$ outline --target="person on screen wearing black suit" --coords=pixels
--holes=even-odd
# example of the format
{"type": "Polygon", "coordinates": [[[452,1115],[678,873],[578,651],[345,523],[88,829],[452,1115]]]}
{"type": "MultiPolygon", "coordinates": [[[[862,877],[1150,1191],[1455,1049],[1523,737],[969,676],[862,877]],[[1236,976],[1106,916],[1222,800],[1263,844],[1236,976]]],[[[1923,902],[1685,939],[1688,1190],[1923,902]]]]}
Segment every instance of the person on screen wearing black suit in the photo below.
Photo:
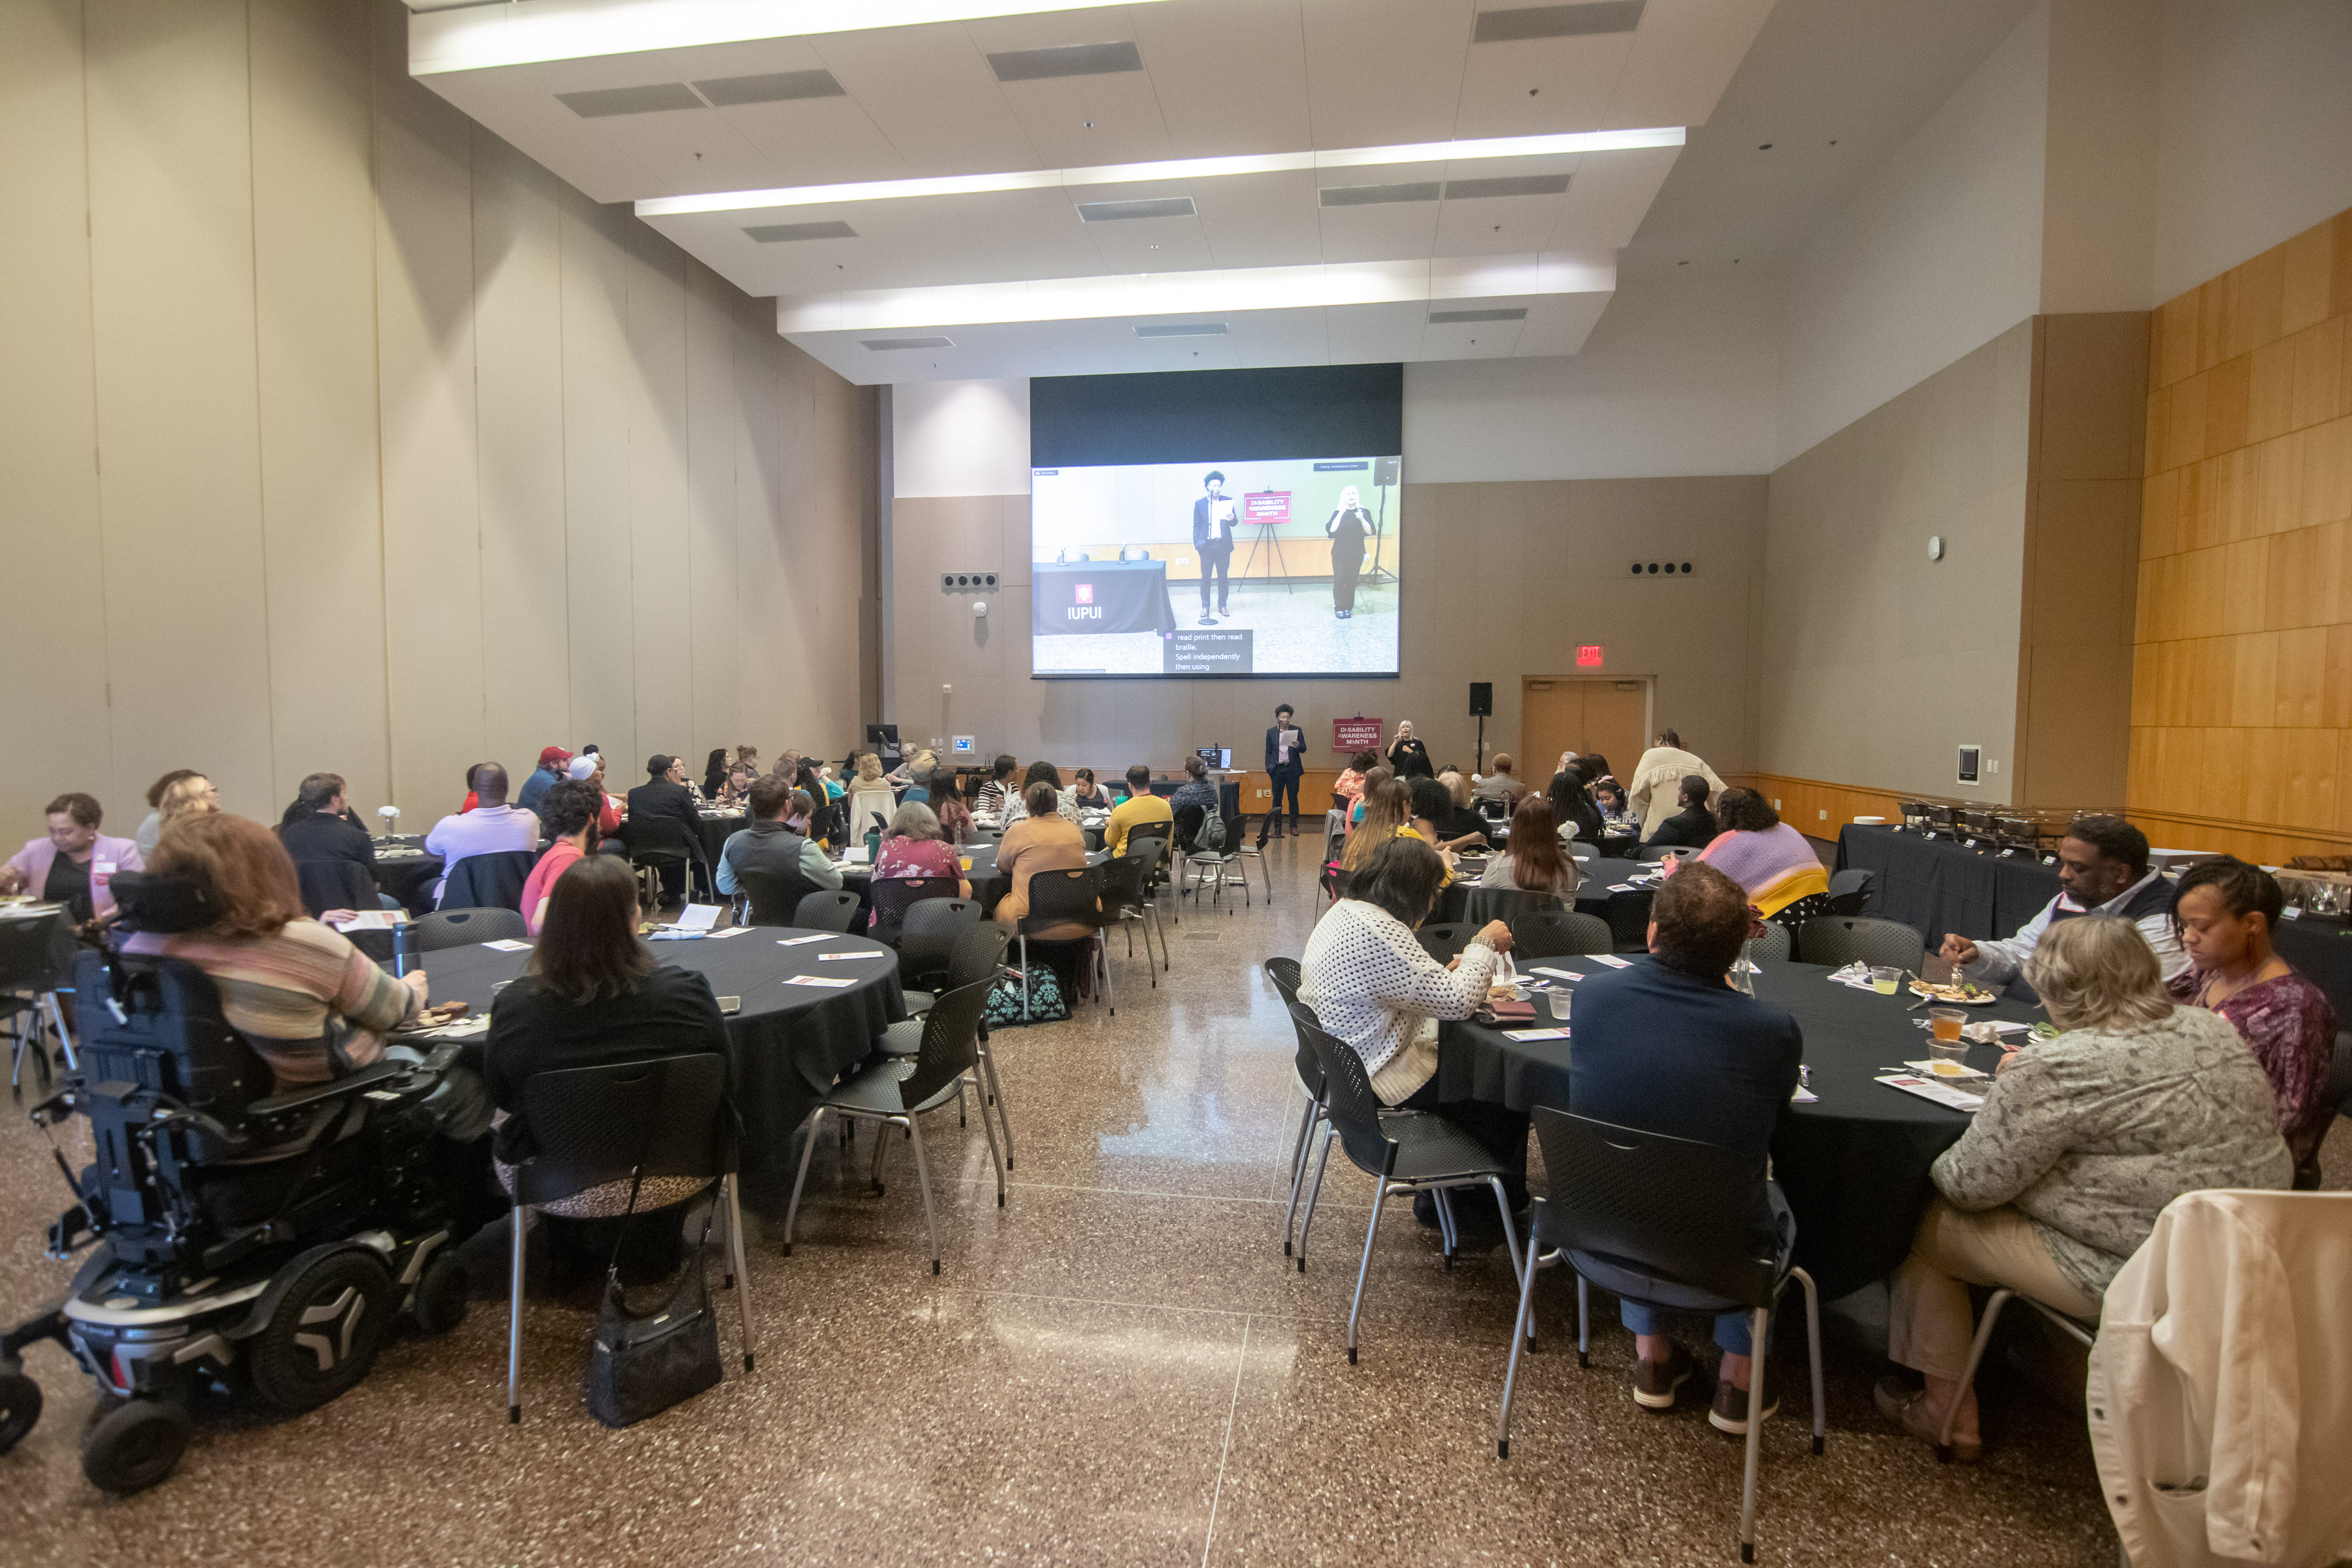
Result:
{"type": "Polygon", "coordinates": [[[1279,816],[1286,790],[1288,800],[1289,831],[1292,837],[1298,835],[1298,790],[1303,769],[1303,731],[1294,724],[1294,710],[1286,702],[1276,710],[1275,723],[1265,734],[1265,765],[1271,783],[1271,801],[1257,840],[1262,848],[1270,834],[1276,838],[1282,837],[1279,816]]]}
{"type": "Polygon", "coordinates": [[[1349,486],[1341,490],[1338,505],[1324,530],[1329,541],[1336,618],[1351,618],[1358,581],[1365,552],[1365,541],[1371,529],[1372,519],[1361,507],[1358,487],[1349,486]]]}
{"type": "Polygon", "coordinates": [[[1204,477],[1204,495],[1192,503],[1192,540],[1200,556],[1200,624],[1209,626],[1217,624],[1211,612],[1211,579],[1213,573],[1217,578],[1216,616],[1229,616],[1230,566],[1238,512],[1234,501],[1222,493],[1226,476],[1213,470],[1204,477]]]}

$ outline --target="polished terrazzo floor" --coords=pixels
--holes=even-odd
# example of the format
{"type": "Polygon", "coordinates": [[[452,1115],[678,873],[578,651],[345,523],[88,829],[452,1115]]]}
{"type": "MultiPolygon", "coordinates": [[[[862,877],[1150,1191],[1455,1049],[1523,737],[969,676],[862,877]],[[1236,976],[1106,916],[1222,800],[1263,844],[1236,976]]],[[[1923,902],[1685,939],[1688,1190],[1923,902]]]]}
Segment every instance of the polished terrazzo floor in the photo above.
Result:
{"type": "MultiPolygon", "coordinates": [[[[779,1252],[782,1194],[754,1193],[752,1264],[759,1369],[635,1428],[609,1432],[586,1416],[579,1390],[593,1292],[542,1286],[527,1309],[525,1424],[506,1425],[501,1238],[485,1237],[471,1316],[446,1339],[401,1335],[359,1389],[292,1421],[209,1412],[176,1476],[145,1495],[110,1500],[83,1482],[76,1452],[92,1387],[52,1346],[27,1360],[49,1397],[41,1427],[0,1465],[0,1563],[1698,1563],[1736,1562],[1740,1447],[1709,1429],[1696,1403],[1665,1418],[1639,1414],[1625,1394],[1632,1342],[1604,1309],[1590,1372],[1567,1351],[1574,1290],[1560,1269],[1538,1287],[1547,1346],[1527,1363],[1508,1462],[1491,1442],[1514,1296],[1502,1250],[1444,1268],[1435,1241],[1392,1206],[1370,1274],[1360,1366],[1346,1363],[1343,1333],[1369,1181],[1335,1166],[1307,1273],[1292,1270],[1278,1244],[1297,1101],[1291,1031],[1255,963],[1301,947],[1316,909],[1310,857],[1292,842],[1268,855],[1279,901],[1231,914],[1186,910],[1156,990],[1140,958],[1118,960],[1119,1011],[996,1037],[1018,1155],[1008,1206],[997,1209],[980,1128],[931,1118],[946,1263],[929,1275],[911,1159],[898,1146],[880,1199],[826,1145],[818,1155],[793,1257],[779,1252]]],[[[1783,1563],[2109,1564],[2115,1554],[2079,1415],[2001,1367],[1984,1381],[1989,1454],[1979,1468],[1947,1468],[1880,1424],[1868,1393],[1883,1364],[1883,1299],[1865,1291],[1828,1316],[1828,1453],[1811,1457],[1800,1396],[1766,1435],[1759,1560],[1783,1563]]],[[[0,1310],[20,1315],[65,1279],[37,1247],[62,1190],[39,1133],[13,1114],[0,1128],[0,1310]]],[[[1776,1364],[1801,1376],[1801,1334],[1776,1364]]]]}

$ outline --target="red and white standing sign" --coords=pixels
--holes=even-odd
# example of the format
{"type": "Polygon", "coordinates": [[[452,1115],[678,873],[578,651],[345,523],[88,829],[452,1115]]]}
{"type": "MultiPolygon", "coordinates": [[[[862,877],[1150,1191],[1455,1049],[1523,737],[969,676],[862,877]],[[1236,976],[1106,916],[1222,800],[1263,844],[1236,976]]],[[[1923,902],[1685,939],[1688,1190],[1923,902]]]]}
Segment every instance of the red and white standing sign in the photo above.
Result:
{"type": "Polygon", "coordinates": [[[1244,499],[1244,520],[1249,523],[1285,522],[1290,520],[1291,492],[1285,491],[1247,492],[1244,499]]]}
{"type": "Polygon", "coordinates": [[[1379,751],[1384,732],[1381,719],[1356,717],[1349,719],[1338,719],[1333,721],[1333,749],[1339,752],[1348,753],[1362,750],[1379,751]]]}

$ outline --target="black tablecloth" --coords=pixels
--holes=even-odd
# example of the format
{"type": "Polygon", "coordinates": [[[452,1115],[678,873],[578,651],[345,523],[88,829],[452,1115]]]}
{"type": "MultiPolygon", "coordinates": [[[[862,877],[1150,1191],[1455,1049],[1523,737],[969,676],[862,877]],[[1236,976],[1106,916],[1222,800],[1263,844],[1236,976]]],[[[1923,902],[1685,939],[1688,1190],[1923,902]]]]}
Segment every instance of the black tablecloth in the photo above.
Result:
{"type": "MultiPolygon", "coordinates": [[[[2001,858],[1990,851],[1889,826],[1849,824],[1840,834],[1837,866],[1867,869],[1874,873],[1868,914],[1912,925],[1933,950],[1948,931],[1973,939],[2011,936],[2061,891],[2056,868],[2021,858],[2001,858]]],[[[2352,1019],[2352,929],[2340,918],[2307,916],[2280,923],[2273,943],[2281,955],[2328,995],[2340,1019],[2352,1019]]]]}
{"type": "MultiPolygon", "coordinates": [[[[1772,1142],[1773,1168],[1798,1220],[1796,1261],[1811,1272],[1826,1299],[1844,1295],[1890,1273],[1907,1252],[1919,1215],[1931,1194],[1928,1167],[1966,1130],[1968,1116],[1871,1080],[1884,1070],[1927,1056],[1928,1036],[1906,1009],[1916,996],[1881,996],[1830,982],[1824,967],[1765,960],[1755,987],[1759,997],[1787,1008],[1801,1026],[1814,1104],[1791,1106],[1772,1142]]],[[[1439,1077],[1441,1099],[1488,1100],[1528,1111],[1539,1105],[1570,1110],[1568,1040],[1511,1042],[1498,1030],[1470,1023],[1447,1023],[1442,1030],[1439,1077]]],[[[1971,1018],[2032,1019],[2039,1012],[2026,1005],[2006,1001],[1969,1010],[1971,1018]]],[[[1544,961],[1546,964],[1596,977],[1609,971],[1588,958],[1544,961]]],[[[1969,1064],[1989,1071],[2001,1054],[1995,1046],[1971,1047],[1969,1064]]],[[[1549,1026],[1549,1012],[1539,1001],[1536,1026],[1549,1026]]]]}
{"type": "Polygon", "coordinates": [[[1155,632],[1165,636],[1174,632],[1175,620],[1169,595],[1165,563],[1155,560],[1138,562],[1036,563],[1032,565],[1033,633],[1040,636],[1155,632]]]}
{"type": "Polygon", "coordinates": [[[386,847],[422,847],[422,836],[406,836],[378,840],[373,871],[378,889],[396,900],[413,914],[421,915],[434,910],[433,888],[442,875],[445,863],[440,856],[425,854],[383,858],[386,847]]]}
{"type": "MultiPolygon", "coordinates": [[[[737,938],[652,943],[658,961],[706,973],[716,994],[740,996],[742,1009],[726,1021],[737,1058],[736,1103],[744,1121],[746,1164],[790,1179],[793,1135],[841,1073],[866,1057],[884,1026],[907,1016],[895,958],[889,949],[860,938],[835,935],[823,942],[782,947],[780,939],[815,933],[786,928],[758,927],[737,938]],[[841,989],[788,986],[783,981],[798,973],[855,978],[858,984],[841,989]],[[824,963],[818,954],[851,951],[871,952],[877,959],[824,963]]],[[[429,953],[423,960],[434,1001],[466,1000],[480,1012],[491,1005],[494,984],[520,975],[530,954],[477,944],[429,953]]]]}
{"type": "Polygon", "coordinates": [[[737,812],[719,815],[698,813],[698,834],[706,860],[715,873],[728,838],[748,826],[748,813],[737,812]]]}

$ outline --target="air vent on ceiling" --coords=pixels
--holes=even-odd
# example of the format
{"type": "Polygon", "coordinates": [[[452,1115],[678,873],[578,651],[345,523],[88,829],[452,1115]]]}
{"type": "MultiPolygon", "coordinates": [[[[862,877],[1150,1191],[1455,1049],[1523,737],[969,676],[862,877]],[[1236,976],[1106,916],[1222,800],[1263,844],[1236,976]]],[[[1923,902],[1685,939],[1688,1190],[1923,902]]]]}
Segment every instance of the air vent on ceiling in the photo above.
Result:
{"type": "Polygon", "coordinates": [[[1318,194],[1320,205],[1324,207],[1437,201],[1441,194],[1438,182],[1415,183],[1323,188],[1318,194]]]}
{"type": "Polygon", "coordinates": [[[919,336],[916,337],[861,340],[861,345],[868,351],[880,352],[904,350],[950,348],[955,346],[952,340],[944,336],[919,336]]]}
{"type": "Polygon", "coordinates": [[[998,80],[1004,82],[1139,71],[1144,68],[1134,42],[1116,42],[992,53],[986,57],[998,80]]]}
{"type": "Polygon", "coordinates": [[[1226,335],[1229,328],[1224,321],[1211,322],[1139,325],[1134,328],[1135,336],[1143,339],[1198,337],[1226,335]]]}
{"type": "Polygon", "coordinates": [[[1528,313],[1526,307],[1512,308],[1470,309],[1448,310],[1432,310],[1427,319],[1431,324],[1450,324],[1523,321],[1528,313]]]}
{"type": "Polygon", "coordinates": [[[1544,5],[1483,11],[1477,16],[1473,41],[1479,44],[1630,32],[1635,29],[1643,15],[1644,0],[1594,0],[1591,3],[1544,5]]]}
{"type": "Polygon", "coordinates": [[[668,110],[699,109],[705,105],[682,81],[555,94],[557,100],[583,118],[598,118],[668,110]]]}
{"type": "Polygon", "coordinates": [[[1570,177],[1563,174],[1548,175],[1523,175],[1447,181],[1444,194],[1446,200],[1554,195],[1563,194],[1568,188],[1570,177]]]}
{"type": "Polygon", "coordinates": [[[824,239],[856,237],[856,231],[845,222],[835,220],[749,226],[742,231],[756,242],[765,244],[824,239]]]}
{"type": "Polygon", "coordinates": [[[1079,203],[1076,209],[1083,222],[1090,223],[1131,219],[1195,216],[1196,208],[1191,196],[1079,203]]]}
{"type": "Polygon", "coordinates": [[[828,70],[820,68],[698,80],[692,84],[712,106],[722,107],[844,96],[846,92],[828,70]]]}

